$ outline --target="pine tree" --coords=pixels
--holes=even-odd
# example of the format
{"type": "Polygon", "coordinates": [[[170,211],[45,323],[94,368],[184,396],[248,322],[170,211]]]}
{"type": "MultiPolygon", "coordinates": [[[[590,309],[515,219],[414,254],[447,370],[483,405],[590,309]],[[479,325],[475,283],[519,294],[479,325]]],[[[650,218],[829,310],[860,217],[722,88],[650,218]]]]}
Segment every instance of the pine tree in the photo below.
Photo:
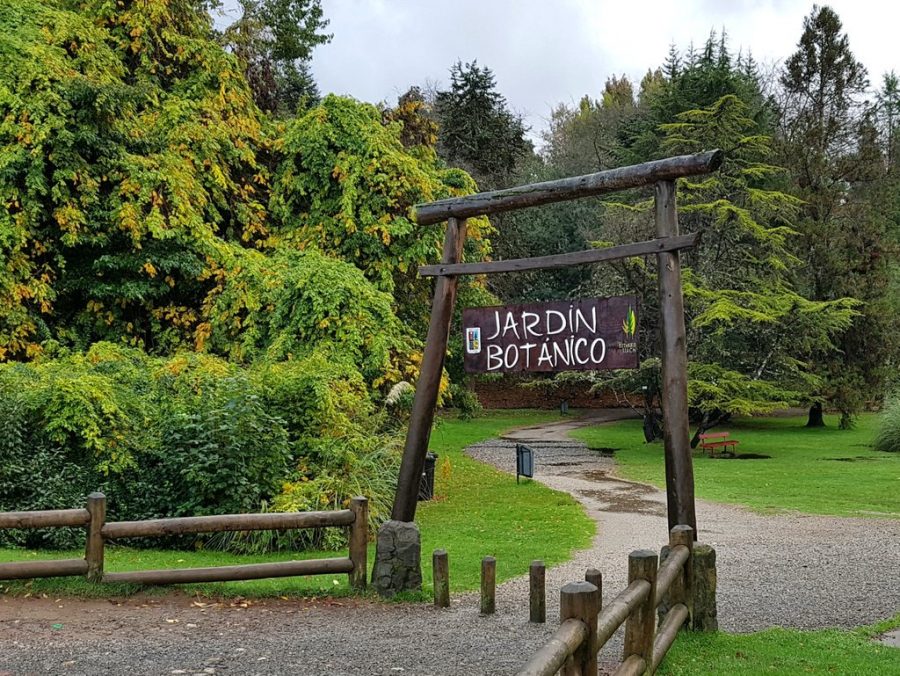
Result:
{"type": "Polygon", "coordinates": [[[793,188],[804,203],[796,226],[801,235],[794,242],[794,251],[803,264],[798,273],[798,284],[812,299],[824,301],[847,296],[862,300],[864,309],[836,344],[836,349],[819,355],[816,371],[824,378],[810,409],[809,426],[823,425],[823,403],[834,405],[842,412],[841,426],[848,426],[869,397],[877,398],[885,385],[884,363],[889,358],[880,347],[892,345],[890,334],[897,328],[879,312],[887,289],[885,265],[893,245],[884,219],[870,207],[883,173],[878,167],[882,162],[874,134],[872,114],[863,98],[868,86],[865,67],[854,57],[838,16],[831,8],[814,6],[804,25],[797,51],[788,59],[780,79],[783,92],[780,144],[782,162],[789,168],[793,188]]]}
{"type": "Polygon", "coordinates": [[[481,67],[475,62],[464,64],[458,61],[451,69],[451,81],[449,90],[437,93],[436,108],[439,124],[438,154],[450,164],[461,167],[472,173],[482,190],[507,186],[518,163],[531,152],[531,144],[525,136],[527,129],[521,117],[510,110],[504,97],[497,91],[494,74],[488,67],[481,67]]]}

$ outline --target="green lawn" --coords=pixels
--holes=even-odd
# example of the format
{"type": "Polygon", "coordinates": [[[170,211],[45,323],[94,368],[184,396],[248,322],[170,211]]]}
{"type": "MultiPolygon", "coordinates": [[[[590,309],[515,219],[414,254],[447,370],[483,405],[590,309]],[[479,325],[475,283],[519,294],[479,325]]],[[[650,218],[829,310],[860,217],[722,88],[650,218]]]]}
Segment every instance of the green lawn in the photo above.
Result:
{"type": "MultiPolygon", "coordinates": [[[[873,451],[870,446],[877,420],[876,415],[863,415],[854,430],[837,430],[837,419],[828,417],[826,428],[806,429],[804,417],[741,419],[718,429],[730,431],[731,437],[739,440],[739,453],[769,455],[768,459],[712,459],[695,453],[694,466],[696,493],[698,497],[714,501],[744,505],[761,512],[795,511],[826,515],[900,518],[900,455],[873,451]]],[[[595,448],[614,447],[618,471],[624,478],[665,486],[662,443],[644,444],[640,421],[628,421],[575,430],[573,435],[595,448]]]]}
{"type": "MultiPolygon", "coordinates": [[[[486,414],[468,422],[444,416],[432,435],[431,449],[440,455],[436,480],[437,500],[421,504],[416,518],[422,531],[424,598],[431,596],[431,552],[437,548],[447,549],[450,558],[451,588],[456,592],[478,588],[481,557],[491,554],[497,558],[497,582],[526,573],[531,560],[542,557],[548,565],[566,560],[574,549],[588,546],[594,533],[594,524],[575,500],[532,481],[517,485],[514,478],[467,458],[461,451],[465,446],[492,437],[510,428],[558,418],[556,413],[525,411],[511,411],[486,414]]],[[[342,555],[346,552],[305,552],[299,556],[288,553],[254,556],[238,556],[215,551],[176,551],[138,550],[111,546],[106,549],[106,571],[226,565],[342,555]]],[[[301,577],[178,586],[184,593],[208,596],[272,596],[345,595],[350,593],[346,575],[301,577]]],[[[16,581],[0,582],[0,591],[37,594],[103,596],[132,593],[137,588],[130,585],[92,585],[77,577],[39,579],[32,582],[16,581]]],[[[0,562],[36,559],[82,557],[84,552],[58,552],[0,549],[0,562]]],[[[369,562],[374,562],[374,545],[370,545],[369,562]]]]}
{"type": "Polygon", "coordinates": [[[900,676],[900,649],[883,645],[872,640],[872,636],[900,625],[900,614],[894,618],[874,626],[851,631],[828,630],[812,631],[800,631],[777,628],[756,633],[738,635],[723,633],[699,634],[684,632],[678,637],[657,673],[668,676],[701,676],[705,675],[754,676],[761,674],[792,676],[799,674],[900,676]]]}
{"type": "Polygon", "coordinates": [[[480,440],[488,439],[511,428],[559,418],[559,414],[548,412],[497,411],[468,423],[445,418],[432,435],[431,449],[439,455],[436,483],[437,500],[431,503],[420,503],[417,519],[422,530],[424,575],[429,589],[431,582],[431,552],[437,548],[446,549],[450,558],[451,590],[474,589],[479,583],[481,557],[491,555],[497,558],[497,582],[526,573],[531,560],[542,559],[548,566],[569,559],[571,551],[589,546],[596,525],[570,495],[553,491],[536,482],[527,481],[517,484],[515,477],[469,459],[460,449],[480,440]],[[445,458],[450,458],[450,479],[442,476],[441,467],[445,458]]]}

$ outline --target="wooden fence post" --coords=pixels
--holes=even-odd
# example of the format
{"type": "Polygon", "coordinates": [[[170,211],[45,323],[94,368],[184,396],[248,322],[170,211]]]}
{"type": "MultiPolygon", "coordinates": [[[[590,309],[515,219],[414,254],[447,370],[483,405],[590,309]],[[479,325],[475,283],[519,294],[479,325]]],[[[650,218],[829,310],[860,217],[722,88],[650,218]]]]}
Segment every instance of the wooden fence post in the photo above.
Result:
{"type": "Polygon", "coordinates": [[[445,608],[450,606],[449,585],[449,568],[448,555],[445,550],[439,549],[433,552],[433,572],[434,606],[441,607],[445,608]]]}
{"type": "Polygon", "coordinates": [[[599,649],[597,631],[597,624],[600,605],[599,600],[599,590],[592,584],[588,582],[573,582],[565,585],[560,592],[560,619],[561,623],[569,619],[577,619],[585,623],[588,629],[588,634],[585,640],[568,661],[562,670],[563,676],[594,676],[598,670],[598,658],[597,654],[599,649]]]}
{"type": "Polygon", "coordinates": [[[718,630],[716,591],[717,584],[716,561],[716,551],[709,545],[697,544],[693,549],[693,567],[692,592],[693,609],[691,626],[693,630],[704,631],[714,631],[718,630]]]}
{"type": "Polygon", "coordinates": [[[678,603],[684,603],[688,609],[688,618],[692,616],[693,598],[693,555],[694,533],[693,528],[687,525],[678,525],[671,529],[669,545],[671,549],[679,545],[685,545],[688,550],[688,558],[684,565],[682,575],[673,582],[667,595],[669,608],[678,603]]]}
{"type": "Polygon", "coordinates": [[[650,583],[650,590],[646,598],[627,619],[626,626],[623,661],[634,655],[642,658],[647,670],[652,663],[652,649],[654,637],[656,620],[655,613],[656,581],[658,566],[658,557],[655,552],[648,550],[635,550],[629,554],[629,563],[628,580],[630,584],[637,580],[645,580],[650,583]]]}
{"type": "Polygon", "coordinates": [[[545,566],[543,561],[536,560],[531,563],[529,570],[529,604],[530,612],[529,621],[535,623],[544,623],[546,619],[545,573],[545,566]]]}
{"type": "Polygon", "coordinates": [[[368,568],[367,563],[368,531],[368,502],[366,497],[358,496],[351,499],[350,509],[354,514],[354,521],[351,527],[349,549],[349,557],[353,563],[353,568],[349,574],[349,580],[351,587],[358,589],[366,589],[368,568]]]}
{"type": "Polygon", "coordinates": [[[105,522],[106,514],[106,498],[104,494],[99,492],[93,492],[87,497],[87,509],[90,514],[90,520],[88,524],[85,557],[87,568],[86,579],[92,582],[100,582],[103,576],[104,564],[104,539],[101,531],[105,522]]]}
{"type": "Polygon", "coordinates": [[[481,572],[481,599],[480,610],[481,614],[487,615],[494,614],[496,609],[495,598],[496,576],[496,558],[489,556],[485,556],[482,561],[481,572]]]}
{"type": "Polygon", "coordinates": [[[585,573],[585,581],[586,581],[594,585],[598,590],[598,594],[601,600],[601,610],[602,608],[602,572],[596,568],[588,568],[585,573]]]}

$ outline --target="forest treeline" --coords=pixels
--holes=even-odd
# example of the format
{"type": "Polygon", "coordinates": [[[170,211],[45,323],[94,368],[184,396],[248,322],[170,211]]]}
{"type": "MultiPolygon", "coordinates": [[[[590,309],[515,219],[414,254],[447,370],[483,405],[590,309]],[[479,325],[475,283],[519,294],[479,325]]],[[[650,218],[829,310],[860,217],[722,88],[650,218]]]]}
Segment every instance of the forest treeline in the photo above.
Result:
{"type": "MultiPolygon", "coordinates": [[[[672,49],[668,59],[637,82],[615,77],[575,106],[558,106],[537,150],[521,117],[509,108],[490,69],[477,63],[452,65],[447,88],[412,87],[395,103],[366,103],[319,92],[309,66],[315,46],[331,39],[319,0],[242,0],[239,20],[217,28],[210,0],[10,0],[0,5],[0,455],[0,510],[72,507],[99,487],[110,495],[111,519],[268,509],[339,507],[358,492],[373,498],[372,519],[386,518],[398,461],[396,447],[428,320],[430,284],[416,276],[419,265],[439,258],[441,226],[415,227],[408,210],[415,203],[516,184],[561,177],[716,147],[725,150],[723,170],[707,178],[678,184],[682,231],[703,231],[703,248],[685,255],[692,408],[703,428],[733,415],[797,404],[840,409],[845,424],[889,390],[899,348],[895,268],[900,218],[898,139],[900,88],[892,73],[874,85],[854,57],[835,12],[815,7],[799,31],[798,50],[774,71],[764,73],[749,55],[731,53],[726,36],[713,34],[701,48],[672,49]]],[[[588,200],[470,221],[466,257],[516,257],[606,246],[651,237],[650,194],[639,190],[608,200],[588,200]]],[[[635,258],[620,265],[469,280],[460,289],[460,306],[632,292],[641,297],[641,370],[604,377],[604,384],[644,396],[652,413],[657,385],[655,261],[635,258]]],[[[472,405],[461,383],[458,337],[451,353],[446,401],[472,405]]],[[[12,533],[13,543],[65,545],[76,535],[12,533]]]]}

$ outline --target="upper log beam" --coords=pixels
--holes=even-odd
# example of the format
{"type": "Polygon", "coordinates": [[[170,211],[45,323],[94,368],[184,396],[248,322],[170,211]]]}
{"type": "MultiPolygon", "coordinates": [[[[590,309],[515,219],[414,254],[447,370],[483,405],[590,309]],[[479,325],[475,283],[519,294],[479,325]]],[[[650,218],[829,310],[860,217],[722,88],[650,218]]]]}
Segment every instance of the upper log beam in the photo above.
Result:
{"type": "Polygon", "coordinates": [[[550,203],[575,199],[653,184],[661,180],[674,180],[678,178],[711,173],[721,165],[723,154],[720,149],[691,155],[685,155],[608,170],[597,173],[459,197],[451,198],[413,206],[412,217],[417,224],[426,225],[440,222],[452,217],[461,219],[550,203]]]}

